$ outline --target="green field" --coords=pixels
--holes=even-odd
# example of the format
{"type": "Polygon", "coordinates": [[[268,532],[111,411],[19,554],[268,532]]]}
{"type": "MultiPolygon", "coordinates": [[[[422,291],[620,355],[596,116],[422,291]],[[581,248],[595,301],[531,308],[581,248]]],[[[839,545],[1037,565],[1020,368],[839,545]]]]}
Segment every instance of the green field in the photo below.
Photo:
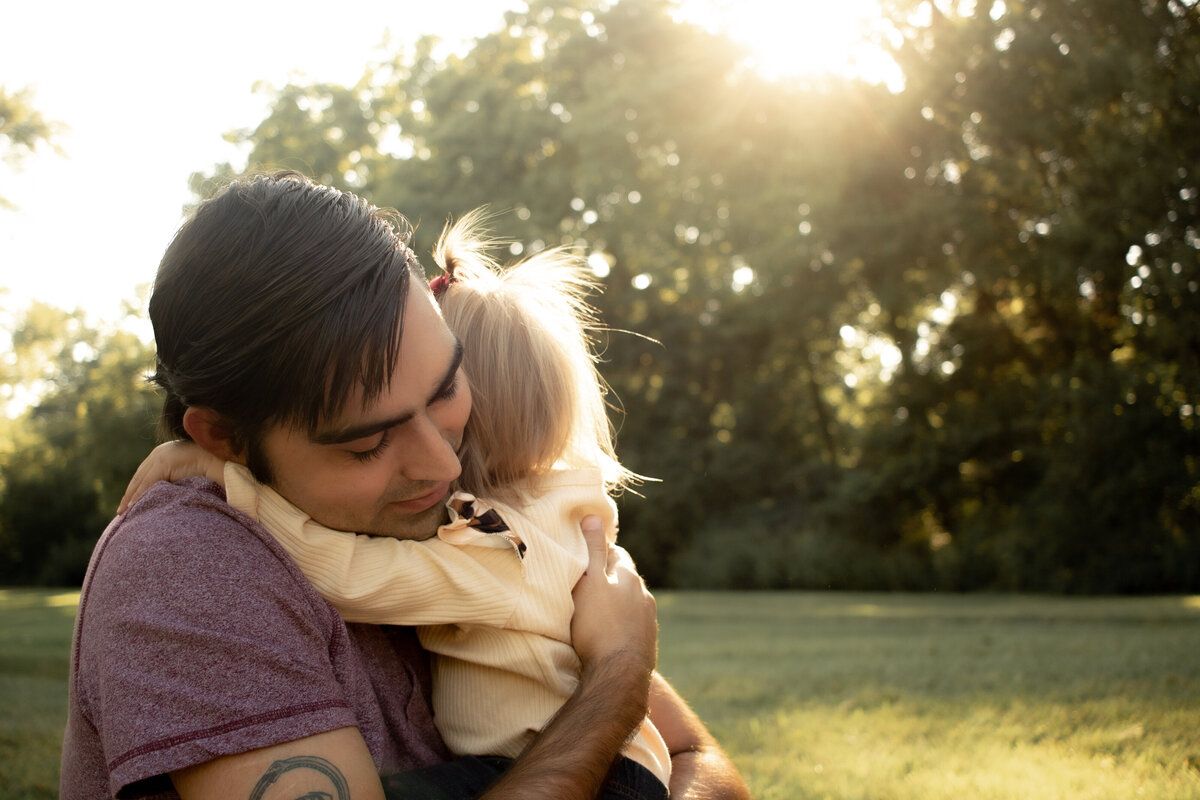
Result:
{"type": "MultiPolygon", "coordinates": [[[[1200,598],[1073,599],[1036,597],[802,593],[661,593],[659,603],[662,628],[661,669],[700,712],[743,770],[757,800],[943,798],[1069,800],[1124,798],[1195,800],[1200,791],[1200,598]]],[[[54,798],[74,593],[0,589],[0,797],[54,798]]]]}
{"type": "Polygon", "coordinates": [[[0,716],[0,797],[15,800],[57,797],[59,752],[65,716],[70,639],[78,591],[0,590],[0,706],[5,710],[0,716]]]}
{"type": "Polygon", "coordinates": [[[668,594],[659,599],[662,624],[661,669],[695,705],[739,763],[757,799],[834,798],[983,800],[1018,799],[1200,798],[1200,598],[1076,599],[962,595],[729,594],[668,594]]]}

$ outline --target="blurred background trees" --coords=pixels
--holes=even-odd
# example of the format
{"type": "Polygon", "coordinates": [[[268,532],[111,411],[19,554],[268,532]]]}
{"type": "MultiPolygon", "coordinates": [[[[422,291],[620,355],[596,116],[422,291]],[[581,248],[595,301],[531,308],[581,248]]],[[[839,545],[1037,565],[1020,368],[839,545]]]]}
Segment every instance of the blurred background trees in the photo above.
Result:
{"type": "Polygon", "coordinates": [[[153,444],[150,424],[157,402],[144,382],[144,372],[153,361],[153,348],[130,331],[119,327],[99,329],[89,325],[80,312],[71,313],[36,303],[24,312],[12,333],[12,357],[0,366],[4,398],[9,404],[38,398],[0,426],[0,555],[0,582],[55,585],[80,584],[94,543],[112,515],[134,469],[153,444]]]}
{"type": "MultiPolygon", "coordinates": [[[[1200,473],[1196,407],[1200,392],[1200,31],[1195,4],[1178,0],[1079,0],[972,3],[887,1],[888,43],[906,78],[902,92],[851,80],[768,80],[748,69],[732,42],[675,19],[662,0],[534,2],[462,56],[438,58],[430,40],[369,65],[357,85],[295,84],[272,91],[270,112],[255,129],[237,132],[252,169],[290,167],[402,211],[417,225],[416,250],[427,254],[444,221],[486,203],[514,258],[563,243],[580,249],[606,285],[598,303],[609,326],[603,370],[621,407],[619,448],[631,469],[663,479],[621,499],[623,541],[653,584],[686,587],[980,589],[1115,592],[1200,591],[1200,473]]],[[[138,460],[148,448],[152,401],[139,381],[153,354],[133,336],[88,330],[70,315],[35,306],[18,325],[6,386],[43,383],[8,434],[16,447],[1,465],[0,536],[9,580],[73,578],[138,460]]],[[[192,179],[201,198],[236,171],[227,163],[192,179]]]]}
{"type": "MultiPolygon", "coordinates": [[[[25,160],[41,149],[54,146],[54,140],[61,127],[60,123],[45,118],[35,105],[34,94],[31,88],[10,89],[0,83],[0,162],[11,168],[19,168],[25,160]]],[[[0,211],[13,209],[13,202],[0,194],[0,211]]]]}

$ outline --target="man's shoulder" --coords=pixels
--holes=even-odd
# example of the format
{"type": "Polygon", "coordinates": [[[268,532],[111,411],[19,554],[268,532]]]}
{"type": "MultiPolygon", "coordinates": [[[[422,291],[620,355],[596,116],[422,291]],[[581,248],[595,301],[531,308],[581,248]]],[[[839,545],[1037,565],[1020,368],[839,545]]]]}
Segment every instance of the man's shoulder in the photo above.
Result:
{"type": "Polygon", "coordinates": [[[202,515],[215,514],[226,516],[233,510],[226,501],[224,490],[216,483],[204,477],[193,477],[174,482],[160,481],[149,488],[145,493],[123,516],[124,520],[153,519],[181,515],[202,515]]]}
{"type": "Polygon", "coordinates": [[[160,482],[151,487],[125,514],[114,519],[101,539],[97,554],[103,549],[118,551],[150,549],[156,553],[193,547],[202,543],[209,546],[222,542],[231,547],[250,545],[265,540],[255,522],[228,504],[220,487],[205,478],[190,478],[176,483],[160,482]]]}
{"type": "Polygon", "coordinates": [[[240,752],[355,723],[356,708],[371,709],[365,683],[370,679],[344,624],[272,538],[248,517],[227,505],[218,486],[198,478],[174,484],[156,484],[127,513],[112,521],[93,554],[77,615],[71,678],[71,712],[84,747],[103,745],[114,785],[127,785],[226,753],[240,752]]]}
{"type": "Polygon", "coordinates": [[[227,504],[220,486],[205,479],[194,478],[174,483],[159,482],[125,513],[112,521],[95,547],[85,590],[95,582],[146,583],[170,584],[179,589],[217,579],[225,581],[244,572],[247,579],[293,582],[303,578],[291,560],[269,534],[251,518],[227,504]]]}
{"type": "MultiPolygon", "coordinates": [[[[333,636],[337,613],[319,596],[284,550],[256,522],[226,504],[219,487],[199,478],[172,484],[161,483],[152,488],[125,514],[113,520],[96,545],[84,582],[78,614],[79,640],[94,660],[102,651],[128,649],[126,639],[144,637],[165,640],[184,629],[219,647],[225,646],[224,630],[256,631],[251,638],[270,639],[273,629],[288,628],[281,620],[300,620],[320,637],[333,636]]],[[[200,647],[199,638],[188,647],[200,647]]]]}

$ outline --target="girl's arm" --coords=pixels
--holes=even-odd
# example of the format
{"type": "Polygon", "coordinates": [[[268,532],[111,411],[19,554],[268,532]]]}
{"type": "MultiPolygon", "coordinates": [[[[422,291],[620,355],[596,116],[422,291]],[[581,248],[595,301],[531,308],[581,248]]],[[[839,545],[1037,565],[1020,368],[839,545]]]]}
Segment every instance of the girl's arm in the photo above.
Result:
{"type": "Polygon", "coordinates": [[[220,460],[190,441],[176,441],[157,446],[136,470],[117,513],[123,513],[152,485],[161,480],[171,481],[203,475],[224,486],[229,504],[255,518],[285,548],[320,594],[337,608],[346,621],[403,625],[428,625],[467,622],[500,626],[509,621],[521,586],[521,565],[512,551],[449,544],[436,538],[421,542],[360,535],[321,526],[267,486],[257,483],[244,466],[220,460]]]}
{"type": "Polygon", "coordinates": [[[514,550],[451,544],[436,538],[418,541],[364,535],[330,529],[318,523],[267,486],[257,483],[244,466],[226,461],[224,479],[228,503],[257,520],[285,548],[319,593],[335,606],[348,622],[402,625],[433,625],[453,623],[471,623],[500,627],[512,616],[523,581],[521,560],[514,550]]]}

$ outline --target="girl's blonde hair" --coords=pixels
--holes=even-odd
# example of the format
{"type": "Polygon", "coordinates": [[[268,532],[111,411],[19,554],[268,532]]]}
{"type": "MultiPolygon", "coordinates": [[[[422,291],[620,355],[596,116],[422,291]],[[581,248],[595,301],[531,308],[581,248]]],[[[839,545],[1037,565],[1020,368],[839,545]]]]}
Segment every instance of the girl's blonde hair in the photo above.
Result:
{"type": "Polygon", "coordinates": [[[609,491],[619,490],[641,478],[620,465],[614,450],[614,432],[606,411],[608,388],[597,369],[594,333],[602,329],[586,297],[600,286],[582,259],[566,249],[550,249],[503,268],[490,254],[497,244],[482,227],[487,217],[478,209],[444,230],[434,251],[434,260],[446,272],[438,299],[445,320],[464,345],[463,365],[474,400],[460,452],[462,474],[458,483],[468,491],[502,500],[514,497],[516,482],[559,468],[599,467],[609,491]]]}

